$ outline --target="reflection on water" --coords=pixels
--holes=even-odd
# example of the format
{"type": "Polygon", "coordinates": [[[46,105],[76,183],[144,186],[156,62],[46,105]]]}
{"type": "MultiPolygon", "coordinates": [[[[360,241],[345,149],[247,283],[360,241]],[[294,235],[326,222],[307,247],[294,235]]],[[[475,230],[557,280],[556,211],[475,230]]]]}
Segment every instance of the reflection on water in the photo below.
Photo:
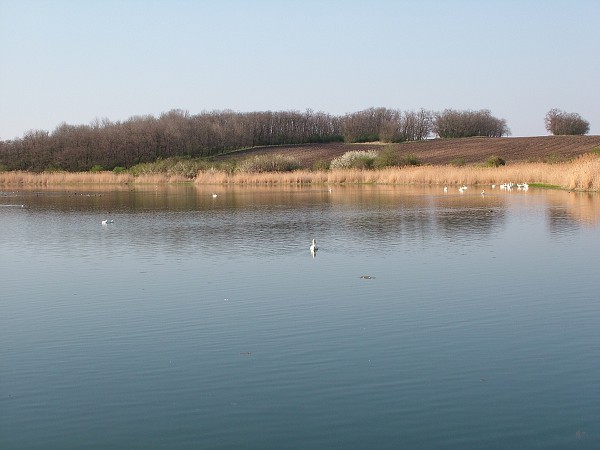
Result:
{"type": "Polygon", "coordinates": [[[77,243],[78,233],[65,233],[65,227],[79,226],[80,214],[94,215],[98,221],[117,218],[115,226],[129,243],[143,245],[152,244],[164,247],[165,251],[178,251],[185,247],[210,243],[215,248],[234,242],[238,251],[245,248],[253,252],[257,242],[248,242],[247,223],[253,223],[253,238],[260,241],[261,251],[282,251],[289,235],[303,233],[311,238],[317,231],[322,235],[353,237],[349,244],[385,251],[395,236],[415,240],[436,240],[442,238],[451,243],[464,239],[475,240],[498,233],[505,225],[507,210],[514,209],[527,214],[527,210],[544,211],[551,231],[558,234],[572,232],[582,225],[596,227],[600,221],[600,202],[598,194],[549,191],[508,192],[496,191],[484,196],[442,193],[439,188],[395,187],[336,187],[330,191],[324,187],[286,187],[274,188],[240,187],[199,188],[192,186],[138,186],[116,188],[109,191],[99,189],[71,190],[30,190],[2,193],[0,199],[5,206],[22,204],[29,214],[47,214],[51,221],[53,216],[62,222],[60,228],[49,228],[49,232],[58,232],[66,240],[77,243]],[[138,227],[154,227],[154,234],[138,227]],[[290,213],[302,207],[302,214],[290,213]],[[149,241],[149,236],[155,236],[158,242],[149,241]],[[212,194],[213,190],[219,194],[215,199],[212,194]]]}
{"type": "Polygon", "coordinates": [[[600,311],[596,265],[600,244],[599,195],[532,189],[526,192],[445,193],[438,187],[365,186],[253,187],[135,186],[110,188],[30,189],[0,192],[0,282],[0,448],[531,448],[597,448],[600,441],[600,381],[600,311]],[[315,238],[320,249],[313,259],[308,247],[315,238]]]}

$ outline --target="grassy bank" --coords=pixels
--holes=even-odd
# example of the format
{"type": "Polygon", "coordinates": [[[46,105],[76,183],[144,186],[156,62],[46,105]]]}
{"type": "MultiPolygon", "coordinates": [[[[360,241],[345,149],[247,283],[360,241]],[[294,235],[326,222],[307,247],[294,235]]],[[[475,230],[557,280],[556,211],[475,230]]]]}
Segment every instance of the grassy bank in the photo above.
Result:
{"type": "Polygon", "coordinates": [[[376,170],[344,169],[315,171],[307,170],[298,170],[286,172],[266,172],[258,173],[239,171],[211,170],[200,171],[194,179],[178,175],[149,174],[135,176],[129,173],[95,172],[70,173],[64,172],[39,173],[21,172],[0,172],[0,186],[27,185],[45,186],[75,184],[151,184],[193,182],[197,184],[251,184],[255,185],[308,184],[359,184],[363,183],[412,185],[416,184],[437,185],[485,185],[509,182],[556,186],[566,189],[588,191],[600,191],[600,157],[592,152],[571,161],[553,164],[545,163],[519,163],[496,167],[436,165],[393,167],[376,170]]]}

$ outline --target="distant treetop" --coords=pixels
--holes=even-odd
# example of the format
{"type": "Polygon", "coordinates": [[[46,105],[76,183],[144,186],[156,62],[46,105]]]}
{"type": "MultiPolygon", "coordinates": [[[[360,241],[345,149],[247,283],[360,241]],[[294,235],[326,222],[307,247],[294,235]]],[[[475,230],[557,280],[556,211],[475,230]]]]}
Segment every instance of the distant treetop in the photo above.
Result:
{"type": "Polygon", "coordinates": [[[591,125],[577,113],[569,113],[555,108],[550,110],[545,117],[545,127],[548,132],[554,135],[584,135],[588,133],[591,125]]]}

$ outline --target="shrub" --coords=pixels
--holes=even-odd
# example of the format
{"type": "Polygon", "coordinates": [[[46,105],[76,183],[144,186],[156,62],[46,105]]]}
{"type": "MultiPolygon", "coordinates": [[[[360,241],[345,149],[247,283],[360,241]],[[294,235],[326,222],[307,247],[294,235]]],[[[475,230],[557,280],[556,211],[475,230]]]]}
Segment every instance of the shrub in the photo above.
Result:
{"type": "Polygon", "coordinates": [[[504,159],[500,157],[496,156],[491,156],[487,158],[485,162],[485,166],[490,167],[495,167],[504,166],[506,163],[504,159]]]}
{"type": "Polygon", "coordinates": [[[298,161],[292,158],[277,154],[273,155],[257,155],[244,160],[239,163],[236,170],[242,172],[260,173],[263,172],[287,172],[299,169],[300,165],[298,161]]]}
{"type": "Polygon", "coordinates": [[[104,171],[104,169],[102,165],[96,164],[97,165],[93,165],[90,169],[90,172],[99,172],[104,171]]]}
{"type": "Polygon", "coordinates": [[[403,159],[404,165],[413,166],[417,166],[421,165],[421,162],[415,155],[411,154],[407,154],[403,159]]]}
{"type": "Polygon", "coordinates": [[[373,165],[376,168],[382,168],[401,165],[401,161],[397,151],[392,145],[388,145],[378,152],[373,165]]]}
{"type": "Polygon", "coordinates": [[[117,166],[113,168],[113,173],[118,174],[120,174],[126,172],[126,171],[125,167],[119,166],[117,166]]]}
{"type": "Polygon", "coordinates": [[[555,152],[550,152],[552,153],[547,154],[544,159],[543,162],[550,164],[555,164],[559,163],[564,162],[564,157],[559,154],[555,152]]]}
{"type": "Polygon", "coordinates": [[[465,166],[466,162],[464,158],[460,157],[456,157],[458,158],[455,158],[450,161],[450,165],[454,166],[459,167],[465,166]]]}
{"type": "Polygon", "coordinates": [[[314,162],[312,166],[312,170],[317,171],[324,171],[329,169],[330,163],[325,160],[318,160],[314,162]]]}
{"type": "Polygon", "coordinates": [[[331,161],[330,168],[335,169],[362,168],[371,168],[374,166],[374,162],[378,155],[377,152],[372,150],[368,151],[363,151],[356,150],[352,151],[349,151],[331,161]]]}

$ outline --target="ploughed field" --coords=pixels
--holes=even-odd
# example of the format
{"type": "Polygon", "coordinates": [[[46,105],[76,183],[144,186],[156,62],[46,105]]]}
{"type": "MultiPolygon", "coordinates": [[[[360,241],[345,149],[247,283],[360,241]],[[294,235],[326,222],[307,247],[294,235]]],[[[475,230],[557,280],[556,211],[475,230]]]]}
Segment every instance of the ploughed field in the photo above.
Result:
{"type": "Polygon", "coordinates": [[[507,164],[522,162],[558,162],[572,159],[600,148],[600,136],[540,136],[538,137],[514,137],[492,138],[481,137],[450,139],[437,139],[390,144],[375,143],[351,144],[338,142],[334,143],[262,147],[243,150],[221,155],[218,159],[244,159],[250,156],[268,154],[279,154],[295,158],[302,166],[310,168],[318,161],[329,162],[350,150],[380,150],[389,145],[393,146],[401,156],[414,156],[423,164],[439,165],[460,163],[469,164],[481,163],[493,155],[503,158],[507,164]]]}

